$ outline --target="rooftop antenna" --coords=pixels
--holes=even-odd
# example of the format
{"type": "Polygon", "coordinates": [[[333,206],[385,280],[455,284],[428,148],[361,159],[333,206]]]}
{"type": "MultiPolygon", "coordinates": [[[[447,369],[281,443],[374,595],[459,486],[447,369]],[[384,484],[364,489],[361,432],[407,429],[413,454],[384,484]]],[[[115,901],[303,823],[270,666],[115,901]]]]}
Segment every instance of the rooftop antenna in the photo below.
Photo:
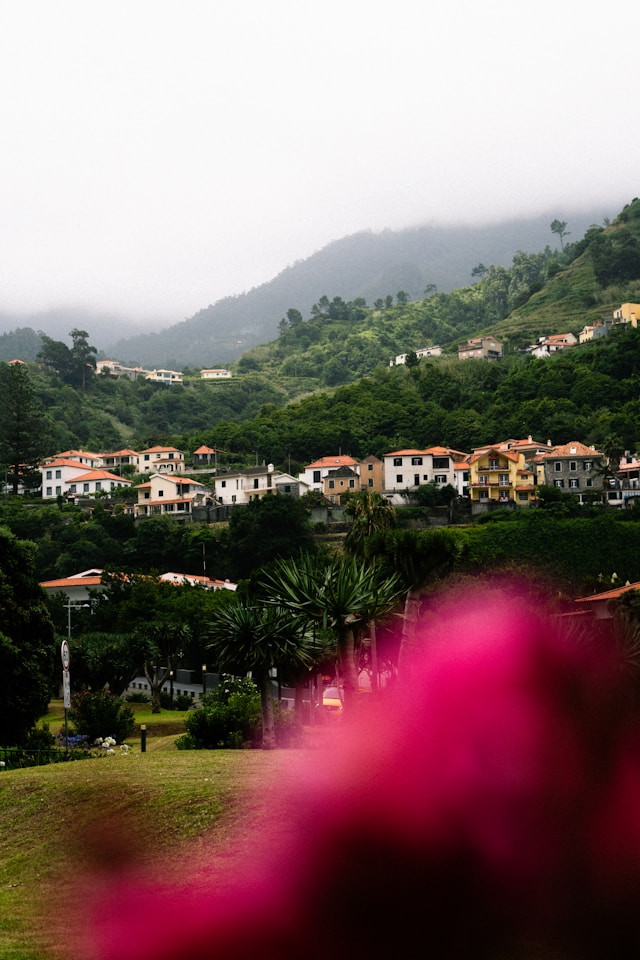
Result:
{"type": "Polygon", "coordinates": [[[205,543],[202,544],[203,566],[203,574],[206,578],[206,547],[205,543]]]}

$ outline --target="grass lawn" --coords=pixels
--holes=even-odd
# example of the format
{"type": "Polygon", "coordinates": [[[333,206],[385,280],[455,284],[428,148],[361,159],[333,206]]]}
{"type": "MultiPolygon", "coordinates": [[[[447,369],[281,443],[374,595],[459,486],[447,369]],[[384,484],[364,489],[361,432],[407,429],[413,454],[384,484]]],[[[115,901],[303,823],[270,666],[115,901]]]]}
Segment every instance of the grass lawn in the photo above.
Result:
{"type": "MultiPolygon", "coordinates": [[[[247,855],[266,820],[286,822],[287,794],[296,777],[297,750],[253,751],[177,751],[173,741],[182,731],[183,715],[167,711],[155,716],[143,705],[134,705],[137,723],[147,723],[147,751],[141,753],[139,731],[132,736],[130,753],[0,773],[0,957],[4,960],[74,960],[74,920],[82,916],[82,877],[128,864],[146,876],[178,881],[199,872],[209,862],[247,855]]],[[[55,734],[64,710],[54,703],[47,718],[55,734]]]]}

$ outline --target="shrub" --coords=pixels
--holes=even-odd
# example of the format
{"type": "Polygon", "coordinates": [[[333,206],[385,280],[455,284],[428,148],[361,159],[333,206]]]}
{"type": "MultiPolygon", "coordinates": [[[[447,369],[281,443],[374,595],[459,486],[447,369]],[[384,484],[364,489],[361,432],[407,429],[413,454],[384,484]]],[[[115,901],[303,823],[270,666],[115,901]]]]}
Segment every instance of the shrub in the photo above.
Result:
{"type": "Polygon", "coordinates": [[[150,702],[148,695],[141,691],[137,691],[126,696],[126,701],[130,703],[146,704],[150,702]]]}
{"type": "Polygon", "coordinates": [[[178,745],[180,749],[238,749],[258,745],[261,737],[261,711],[260,696],[255,684],[247,678],[234,678],[223,674],[217,688],[203,697],[201,706],[188,716],[184,722],[188,733],[183,737],[179,738],[178,745]]]}
{"type": "Polygon", "coordinates": [[[77,735],[86,737],[89,743],[94,743],[98,738],[113,737],[117,743],[123,742],[133,731],[135,724],[134,716],[130,707],[124,704],[122,699],[107,690],[96,692],[82,691],[72,696],[68,719],[77,735]]]}
{"type": "Polygon", "coordinates": [[[162,690],[160,696],[160,704],[162,709],[167,710],[178,710],[183,711],[189,709],[193,703],[193,699],[189,694],[183,693],[175,695],[172,701],[170,693],[165,690],[162,690]]]}

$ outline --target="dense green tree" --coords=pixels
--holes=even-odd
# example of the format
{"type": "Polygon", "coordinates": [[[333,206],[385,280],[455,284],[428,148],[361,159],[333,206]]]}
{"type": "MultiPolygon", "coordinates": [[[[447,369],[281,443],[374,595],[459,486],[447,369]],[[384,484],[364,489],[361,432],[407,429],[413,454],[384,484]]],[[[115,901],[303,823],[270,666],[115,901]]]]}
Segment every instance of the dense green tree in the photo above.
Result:
{"type": "Polygon", "coordinates": [[[40,486],[39,460],[48,452],[45,448],[45,422],[40,402],[35,393],[29,370],[25,363],[0,363],[0,407],[2,414],[0,421],[0,468],[13,494],[17,494],[21,485],[28,490],[40,486]]]}
{"type": "Polygon", "coordinates": [[[246,579],[276,558],[290,558],[316,549],[307,507],[301,501],[281,494],[272,494],[265,497],[250,501],[246,506],[234,509],[229,523],[227,545],[230,574],[233,579],[246,579]]]}
{"type": "Polygon", "coordinates": [[[52,693],[56,653],[53,625],[36,577],[34,560],[35,550],[33,543],[18,540],[6,527],[0,527],[0,742],[10,745],[23,743],[37,719],[45,713],[52,693]]]}

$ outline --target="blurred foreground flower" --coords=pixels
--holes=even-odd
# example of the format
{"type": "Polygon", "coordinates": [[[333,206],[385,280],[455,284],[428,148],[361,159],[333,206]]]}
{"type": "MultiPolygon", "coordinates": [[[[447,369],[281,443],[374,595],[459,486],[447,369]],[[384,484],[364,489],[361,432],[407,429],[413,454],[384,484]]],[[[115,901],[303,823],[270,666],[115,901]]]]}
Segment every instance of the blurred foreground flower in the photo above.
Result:
{"type": "Polygon", "coordinates": [[[123,884],[111,909],[96,911],[90,956],[104,960],[183,960],[188,957],[234,960],[292,958],[344,960],[397,957],[547,960],[631,957],[640,951],[640,735],[635,701],[614,651],[568,638],[555,621],[533,612],[516,596],[494,602],[486,596],[458,600],[452,613],[431,618],[410,677],[378,711],[370,710],[346,729],[338,748],[304,769],[287,846],[275,845],[229,887],[212,875],[209,889],[158,890],[123,884]]]}

